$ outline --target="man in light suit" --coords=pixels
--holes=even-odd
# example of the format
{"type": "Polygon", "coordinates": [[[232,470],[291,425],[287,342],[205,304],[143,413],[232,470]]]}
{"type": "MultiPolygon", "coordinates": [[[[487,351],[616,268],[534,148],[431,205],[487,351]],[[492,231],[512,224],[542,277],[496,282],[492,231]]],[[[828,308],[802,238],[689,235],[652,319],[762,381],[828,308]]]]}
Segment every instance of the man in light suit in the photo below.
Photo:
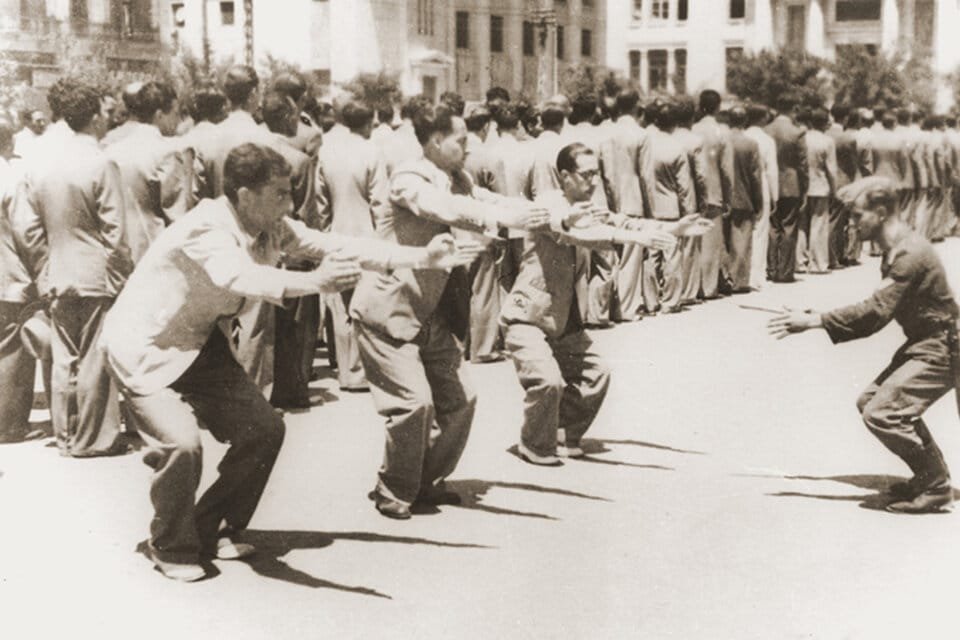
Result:
{"type": "Polygon", "coordinates": [[[384,153],[387,166],[388,176],[392,174],[395,168],[409,161],[421,159],[423,151],[416,137],[413,125],[413,116],[420,110],[430,105],[430,101],[423,96],[418,95],[410,98],[402,105],[400,110],[401,124],[395,131],[385,148],[384,153]]]}
{"type": "MultiPolygon", "coordinates": [[[[689,208],[693,188],[685,149],[673,135],[678,117],[677,108],[672,102],[659,104],[654,120],[655,129],[649,140],[649,163],[652,169],[651,198],[651,217],[656,220],[676,221],[693,212],[689,208]]],[[[653,248],[646,249],[647,256],[643,270],[643,295],[645,307],[648,314],[677,312],[681,309],[683,277],[681,248],[678,244],[666,250],[653,248]]]]}
{"type": "Polygon", "coordinates": [[[150,494],[155,509],[147,552],[166,577],[189,582],[204,577],[201,558],[238,559],[255,552],[252,546],[235,540],[254,514],[285,435],[283,422],[236,360],[235,314],[250,297],[279,303],[283,297],[333,293],[355,285],[363,268],[384,271],[394,266],[442,269],[458,266],[476,255],[456,253],[449,235],[424,248],[410,248],[314,231],[292,218],[291,169],[279,154],[265,146],[245,144],[229,152],[222,170],[224,197],[202,201],[195,209],[165,230],[146,253],[108,315],[102,346],[141,434],[151,447],[143,461],[155,470],[150,494]],[[194,496],[202,476],[201,425],[230,446],[219,467],[220,475],[196,503],[194,496]],[[304,272],[275,269],[281,253],[322,262],[318,269],[304,272]]]}
{"type": "MultiPolygon", "coordinates": [[[[387,420],[385,456],[372,497],[379,512],[388,518],[410,519],[410,505],[417,500],[439,503],[459,502],[459,496],[444,489],[443,480],[454,470],[464,448],[474,415],[476,397],[466,384],[461,365],[463,357],[459,339],[466,330],[466,274],[460,269],[450,273],[400,269],[389,275],[363,278],[353,297],[351,311],[365,369],[378,412],[387,420]]],[[[523,229],[541,227],[550,222],[547,213],[522,200],[506,198],[476,187],[463,169],[467,133],[464,121],[444,107],[422,107],[414,116],[415,130],[425,158],[396,168],[391,179],[390,205],[375,226],[379,237],[404,245],[421,246],[454,227],[479,232],[501,226],[523,229]]]]}
{"type": "Polygon", "coordinates": [[[948,147],[949,164],[950,170],[949,176],[950,188],[949,192],[948,227],[952,235],[957,235],[960,229],[957,218],[960,213],[960,132],[957,128],[957,118],[949,115],[945,120],[946,129],[945,134],[948,147]]]}
{"type": "Polygon", "coordinates": [[[599,164],[594,153],[584,145],[575,142],[560,150],[556,164],[563,189],[540,193],[536,201],[551,212],[550,229],[527,233],[519,276],[501,311],[506,333],[506,344],[525,392],[524,417],[518,449],[520,457],[531,464],[555,466],[562,464],[559,457],[577,458],[585,455],[580,441],[592,423],[604,399],[609,382],[609,370],[592,349],[592,343],[584,328],[577,301],[578,260],[575,254],[590,248],[612,247],[614,243],[634,243],[669,252],[675,250],[676,235],[703,232],[702,222],[689,218],[677,224],[615,214],[607,219],[592,217],[599,209],[592,201],[592,192],[600,185],[599,164]]]}
{"type": "MultiPolygon", "coordinates": [[[[854,182],[860,178],[859,152],[855,133],[859,124],[859,115],[844,104],[836,104],[831,109],[833,124],[826,133],[833,138],[836,150],[837,164],[836,187],[838,191],[845,186],[854,182]]],[[[849,210],[835,193],[830,205],[830,223],[829,268],[834,270],[847,265],[847,247],[851,242],[850,233],[856,233],[857,224],[849,224],[849,210]]]]}
{"type": "Polygon", "coordinates": [[[128,131],[122,139],[105,148],[106,155],[120,168],[123,189],[126,200],[125,241],[135,264],[166,225],[180,217],[195,204],[192,180],[192,155],[179,148],[172,138],[180,119],[176,93],[167,85],[155,82],[142,83],[131,105],[130,118],[127,123],[128,131]]]}
{"type": "Polygon", "coordinates": [[[322,143],[323,134],[321,130],[302,112],[309,96],[306,83],[300,74],[292,71],[279,73],[273,80],[272,90],[280,93],[290,98],[296,106],[296,122],[297,126],[295,132],[289,136],[295,148],[310,157],[315,157],[322,143]]]}
{"type": "Polygon", "coordinates": [[[749,118],[745,108],[738,106],[729,111],[730,132],[729,137],[733,161],[730,214],[724,219],[724,234],[728,259],[727,267],[732,293],[746,293],[750,291],[750,280],[752,264],[752,246],[754,226],[762,214],[764,201],[762,162],[758,143],[744,131],[749,118]]]}
{"type": "MultiPolygon", "coordinates": [[[[686,210],[699,213],[706,208],[706,172],[704,148],[704,138],[692,131],[697,106],[691,98],[685,98],[678,101],[678,125],[674,134],[686,152],[691,184],[690,201],[686,210]]],[[[687,305],[696,303],[699,299],[701,284],[701,237],[683,237],[679,242],[682,259],[683,281],[681,299],[682,303],[687,305]]]]}
{"type": "Polygon", "coordinates": [[[717,223],[701,239],[701,255],[700,266],[702,295],[704,299],[712,299],[721,296],[722,266],[724,262],[723,226],[718,219],[729,211],[730,190],[732,177],[732,158],[727,137],[716,118],[721,102],[720,96],[716,91],[707,89],[700,94],[699,107],[702,117],[693,127],[692,131],[704,139],[706,197],[703,215],[709,220],[713,220],[717,223]]]}
{"type": "Polygon", "coordinates": [[[767,254],[770,231],[770,216],[775,206],[779,192],[779,174],[777,163],[776,142],[762,129],[769,122],[769,110],[761,105],[750,105],[747,109],[748,127],[744,133],[756,142],[760,153],[763,191],[762,210],[754,226],[752,250],[750,285],[752,289],[760,289],[765,285],[767,269],[767,254]]]}
{"type": "Polygon", "coordinates": [[[540,116],[542,131],[532,144],[533,161],[531,170],[530,191],[531,199],[535,199],[540,193],[559,189],[560,185],[559,176],[556,170],[556,158],[559,151],[564,145],[561,136],[566,115],[560,107],[548,104],[542,110],[540,116]]]}
{"type": "MultiPolygon", "coordinates": [[[[381,150],[368,138],[372,124],[373,112],[365,105],[354,100],[343,107],[340,116],[348,134],[329,141],[321,147],[316,177],[316,192],[322,228],[353,237],[375,237],[375,221],[385,218],[384,208],[388,207],[388,181],[385,162],[381,150]]],[[[341,389],[357,391],[369,388],[364,372],[353,324],[349,317],[349,306],[353,291],[349,290],[325,299],[332,317],[337,357],[339,382],[341,389]]]]}
{"type": "Polygon", "coordinates": [[[126,85],[121,94],[121,99],[127,119],[120,125],[109,129],[102,139],[100,144],[105,148],[121,141],[128,135],[138,129],[137,125],[139,122],[135,119],[130,117],[131,114],[138,110],[137,103],[139,93],[145,82],[136,81],[126,85]]]}
{"type": "Polygon", "coordinates": [[[829,114],[824,108],[815,108],[810,113],[810,127],[806,134],[809,180],[807,195],[807,206],[802,210],[798,226],[797,260],[796,271],[823,274],[829,272],[829,253],[830,237],[829,214],[830,202],[836,192],[836,181],[837,167],[835,143],[832,138],[825,133],[829,126],[829,114]]]}
{"type": "MultiPolygon", "coordinates": [[[[639,97],[637,91],[624,89],[617,95],[614,105],[615,121],[609,134],[600,147],[600,159],[603,169],[603,178],[611,210],[631,217],[643,217],[648,214],[649,190],[653,180],[649,158],[650,145],[649,134],[637,123],[637,112],[639,97]]],[[[639,320],[644,314],[643,281],[644,247],[631,244],[623,247],[619,261],[616,288],[620,306],[620,314],[623,321],[639,320]]]]}
{"type": "Polygon", "coordinates": [[[125,203],[119,168],[99,149],[98,140],[105,131],[102,96],[95,88],[77,83],[67,89],[63,98],[63,116],[74,135],[64,139],[54,148],[46,149],[29,166],[17,197],[15,216],[23,227],[29,271],[36,274],[46,270],[41,293],[51,297],[52,345],[53,362],[51,416],[60,454],[79,458],[124,453],[129,449],[121,440],[117,391],[110,378],[102,352],[96,348],[105,315],[127,279],[133,265],[124,242],[125,203]]]}
{"type": "Polygon", "coordinates": [[[904,168],[900,189],[900,212],[914,227],[918,215],[923,216],[923,206],[921,202],[922,191],[926,186],[925,168],[919,148],[922,135],[918,127],[914,127],[912,114],[909,109],[904,108],[896,111],[896,118],[897,124],[894,130],[898,143],[902,148],[908,160],[904,168]]]}
{"type": "Polygon", "coordinates": [[[807,192],[809,176],[805,131],[794,122],[797,104],[795,96],[788,93],[780,96],[776,105],[779,113],[765,129],[776,143],[779,190],[776,207],[772,212],[770,220],[771,227],[767,258],[767,279],[773,282],[793,282],[796,264],[796,249],[799,217],[807,192]]]}

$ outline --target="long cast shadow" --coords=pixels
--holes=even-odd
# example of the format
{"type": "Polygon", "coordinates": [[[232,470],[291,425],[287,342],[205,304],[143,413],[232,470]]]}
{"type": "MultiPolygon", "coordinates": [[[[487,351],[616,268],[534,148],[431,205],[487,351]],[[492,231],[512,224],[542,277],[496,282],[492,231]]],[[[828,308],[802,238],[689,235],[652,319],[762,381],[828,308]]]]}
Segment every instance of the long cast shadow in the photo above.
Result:
{"type": "MultiPolygon", "coordinates": [[[[587,439],[583,441],[586,445],[591,442],[595,442],[603,444],[626,445],[642,447],[678,453],[693,455],[706,455],[706,453],[701,451],[681,449],[659,444],[629,439],[601,439],[593,440],[587,439]]],[[[593,453],[591,450],[587,452],[593,453]]]]}
{"type": "Polygon", "coordinates": [[[619,466],[644,469],[670,471],[674,471],[674,468],[655,464],[648,464],[632,463],[621,461],[612,460],[585,455],[585,456],[575,459],[576,462],[580,462],[615,466],[619,466]]]}
{"type": "MultiPolygon", "coordinates": [[[[515,510],[483,503],[483,500],[489,490],[494,487],[499,485],[499,483],[480,480],[454,480],[445,482],[447,487],[461,496],[462,502],[458,507],[468,509],[482,511],[497,515],[506,515],[551,520],[559,520],[556,517],[541,513],[515,510]]],[[[534,489],[528,489],[547,493],[551,492],[548,488],[538,487],[534,489]]],[[[512,488],[524,488],[518,485],[512,488]]],[[[537,485],[528,485],[532,487],[537,485]]]]}

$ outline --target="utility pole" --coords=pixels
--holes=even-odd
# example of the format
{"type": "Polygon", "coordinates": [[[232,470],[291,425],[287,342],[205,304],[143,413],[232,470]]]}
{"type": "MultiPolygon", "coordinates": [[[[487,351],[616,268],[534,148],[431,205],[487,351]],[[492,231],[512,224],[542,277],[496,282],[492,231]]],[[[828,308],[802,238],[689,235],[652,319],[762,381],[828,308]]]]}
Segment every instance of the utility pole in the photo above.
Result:
{"type": "Polygon", "coordinates": [[[557,21],[554,0],[537,0],[537,7],[531,13],[531,19],[537,32],[538,70],[537,96],[539,100],[545,100],[556,94],[558,90],[557,65],[557,21]]]}
{"type": "Polygon", "coordinates": [[[200,0],[202,15],[202,48],[204,68],[208,74],[211,70],[211,46],[209,34],[209,28],[208,3],[204,0],[200,0]]]}
{"type": "Polygon", "coordinates": [[[244,11],[245,21],[244,26],[245,48],[245,61],[247,65],[254,66],[254,35],[253,12],[253,0],[244,0],[244,11]]]}

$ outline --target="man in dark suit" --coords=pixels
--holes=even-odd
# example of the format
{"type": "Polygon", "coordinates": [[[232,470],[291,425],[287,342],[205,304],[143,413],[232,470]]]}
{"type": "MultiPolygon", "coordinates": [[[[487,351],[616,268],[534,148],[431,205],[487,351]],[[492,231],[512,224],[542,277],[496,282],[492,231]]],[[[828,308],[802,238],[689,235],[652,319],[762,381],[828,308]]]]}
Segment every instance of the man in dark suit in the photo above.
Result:
{"type": "MultiPolygon", "coordinates": [[[[370,494],[378,511],[389,518],[410,519],[410,505],[418,500],[439,503],[459,502],[459,496],[444,489],[444,479],[453,471],[464,449],[477,402],[463,375],[461,340],[465,332],[467,280],[464,270],[447,272],[400,269],[385,276],[363,277],[350,304],[360,351],[377,410],[387,420],[385,455],[375,490],[370,494]]],[[[506,198],[476,187],[463,169],[467,134],[465,122],[445,107],[420,107],[412,116],[415,133],[425,156],[396,167],[391,177],[389,205],[375,225],[379,237],[404,245],[424,246],[437,234],[447,233],[452,227],[478,232],[502,226],[522,229],[539,228],[549,223],[548,213],[523,200],[506,198]]]]}
{"type": "MultiPolygon", "coordinates": [[[[678,126],[673,133],[686,152],[691,184],[690,196],[687,211],[702,213],[706,206],[706,162],[703,137],[691,131],[696,113],[696,106],[691,98],[681,99],[678,105],[678,126]]],[[[685,304],[694,304],[700,295],[701,283],[700,259],[702,242],[700,237],[687,237],[680,240],[682,259],[683,282],[681,300],[685,304]]]]}
{"type": "Polygon", "coordinates": [[[771,216],[770,242],[768,249],[768,279],[774,282],[792,282],[794,278],[799,213],[804,203],[808,186],[808,162],[804,130],[793,121],[797,103],[795,97],[789,94],[783,94],[775,105],[780,113],[766,128],[766,132],[773,138],[776,144],[779,175],[779,194],[776,207],[771,216]]]}
{"type": "MultiPolygon", "coordinates": [[[[836,189],[838,190],[860,178],[860,158],[856,135],[856,131],[859,125],[859,117],[857,112],[842,104],[836,104],[831,109],[833,124],[826,133],[834,139],[837,160],[836,189]]],[[[848,245],[858,241],[850,237],[858,233],[856,224],[849,224],[849,210],[835,194],[830,203],[829,224],[829,269],[840,268],[848,263],[847,251],[848,245]]]]}
{"type": "Polygon", "coordinates": [[[119,168],[97,145],[106,128],[101,92],[90,86],[76,84],[69,87],[63,99],[63,117],[72,132],[55,146],[46,147],[30,166],[14,207],[24,230],[28,267],[34,274],[46,270],[40,291],[52,299],[51,307],[53,364],[51,416],[61,455],[76,457],[100,456],[126,452],[128,447],[121,442],[117,390],[110,377],[102,351],[97,346],[105,314],[122,288],[133,266],[124,239],[125,204],[119,168]]]}
{"type": "Polygon", "coordinates": [[[814,108],[809,115],[809,128],[806,135],[809,177],[806,206],[801,211],[798,227],[797,270],[817,274],[823,274],[829,272],[829,206],[833,195],[836,191],[836,151],[833,139],[825,133],[829,125],[829,114],[824,108],[814,108]]]}
{"type": "Polygon", "coordinates": [[[296,130],[291,134],[287,134],[295,148],[310,157],[315,157],[322,143],[322,132],[303,111],[306,103],[310,97],[307,91],[307,86],[302,76],[295,72],[282,72],[273,79],[272,90],[285,95],[293,101],[296,107],[296,130]]]}
{"type": "Polygon", "coordinates": [[[747,124],[747,113],[743,107],[738,106],[729,111],[730,136],[733,164],[730,213],[724,220],[724,234],[728,256],[727,271],[733,293],[745,293],[750,291],[753,229],[763,210],[763,180],[759,146],[756,141],[746,135],[744,131],[747,124]]]}

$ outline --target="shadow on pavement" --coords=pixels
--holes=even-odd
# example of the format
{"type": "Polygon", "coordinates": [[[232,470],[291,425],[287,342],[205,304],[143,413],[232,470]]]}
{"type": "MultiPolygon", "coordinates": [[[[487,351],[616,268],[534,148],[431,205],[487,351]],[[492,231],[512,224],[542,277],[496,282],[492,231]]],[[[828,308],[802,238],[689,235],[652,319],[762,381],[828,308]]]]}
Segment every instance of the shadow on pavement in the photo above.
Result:
{"type": "Polygon", "coordinates": [[[887,492],[892,484],[907,479],[898,476],[869,474],[861,475],[814,476],[798,475],[785,475],[780,477],[789,480],[812,481],[824,481],[840,483],[875,492],[871,494],[849,494],[845,495],[796,492],[781,492],[766,494],[775,497],[797,497],[833,501],[858,501],[860,507],[865,509],[882,511],[893,500],[887,492]]]}
{"type": "MultiPolygon", "coordinates": [[[[468,509],[476,510],[498,515],[506,515],[535,518],[549,520],[558,520],[558,518],[545,514],[534,512],[519,511],[491,505],[482,502],[488,491],[497,486],[506,486],[507,483],[492,482],[480,480],[447,480],[446,484],[447,488],[455,492],[461,496],[462,502],[458,507],[468,509]]],[[[548,493],[560,491],[534,485],[516,485],[510,488],[518,488],[526,490],[548,493]]],[[[591,499],[597,498],[587,497],[591,499]]]]}
{"type": "MultiPolygon", "coordinates": [[[[704,451],[686,450],[658,444],[628,439],[627,440],[605,439],[592,440],[590,439],[584,439],[584,450],[588,453],[595,453],[595,451],[591,451],[587,449],[590,443],[598,443],[601,445],[607,445],[611,444],[618,445],[629,445],[655,449],[678,453],[693,455],[707,455],[704,451]]],[[[605,448],[601,451],[610,451],[605,448]]]]}
{"type": "Polygon", "coordinates": [[[661,470],[668,471],[674,471],[674,468],[660,465],[634,463],[612,460],[586,455],[572,460],[578,463],[582,462],[615,466],[619,466],[643,469],[661,470]]]}
{"type": "Polygon", "coordinates": [[[558,495],[597,501],[612,502],[612,500],[606,498],[555,487],[548,487],[526,483],[498,481],[488,481],[473,479],[468,480],[446,481],[448,488],[452,486],[463,487],[467,490],[485,494],[492,487],[511,489],[558,495]]]}

